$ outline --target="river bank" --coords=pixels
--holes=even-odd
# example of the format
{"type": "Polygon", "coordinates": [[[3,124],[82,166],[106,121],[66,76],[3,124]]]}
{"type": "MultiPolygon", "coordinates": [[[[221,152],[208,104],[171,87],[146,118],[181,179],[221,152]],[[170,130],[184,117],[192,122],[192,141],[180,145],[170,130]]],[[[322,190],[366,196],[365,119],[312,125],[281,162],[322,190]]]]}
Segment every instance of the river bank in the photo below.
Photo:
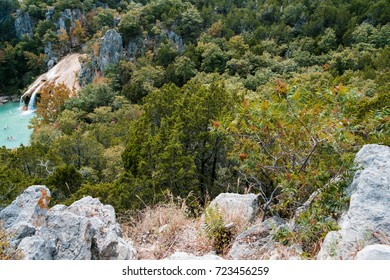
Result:
{"type": "Polygon", "coordinates": [[[19,102],[20,98],[18,95],[13,95],[11,96],[0,96],[0,106],[10,102],[19,102]]]}

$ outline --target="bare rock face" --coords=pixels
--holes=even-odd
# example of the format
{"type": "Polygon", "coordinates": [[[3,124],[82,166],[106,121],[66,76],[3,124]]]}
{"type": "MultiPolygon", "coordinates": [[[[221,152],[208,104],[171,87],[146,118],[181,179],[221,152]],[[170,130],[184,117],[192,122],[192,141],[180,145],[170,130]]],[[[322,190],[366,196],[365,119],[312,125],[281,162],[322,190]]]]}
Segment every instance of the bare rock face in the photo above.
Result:
{"type": "Polygon", "coordinates": [[[122,37],[118,32],[113,29],[107,31],[105,35],[100,39],[100,47],[99,54],[97,58],[97,65],[102,73],[106,69],[109,64],[117,64],[121,58],[122,50],[122,37]]]}
{"type": "Polygon", "coordinates": [[[50,70],[60,59],[63,56],[70,51],[70,47],[74,47],[78,45],[78,40],[77,36],[71,36],[72,31],[76,25],[76,21],[79,21],[83,26],[87,22],[86,18],[83,12],[79,9],[65,9],[59,13],[59,17],[55,19],[55,7],[49,7],[46,13],[46,20],[55,22],[56,33],[58,34],[65,31],[70,38],[69,46],[61,50],[55,50],[53,47],[51,42],[49,42],[45,45],[44,50],[46,57],[47,66],[50,70]]]}
{"type": "Polygon", "coordinates": [[[390,239],[390,216],[389,212],[390,206],[390,147],[374,144],[366,145],[356,154],[355,163],[359,169],[355,174],[354,179],[351,185],[347,190],[350,196],[350,205],[348,211],[344,214],[339,222],[340,230],[336,232],[330,232],[326,237],[317,258],[320,259],[354,259],[357,253],[368,245],[381,244],[388,242],[390,239]]]}
{"type": "Polygon", "coordinates": [[[180,36],[176,33],[170,30],[164,30],[164,35],[170,40],[174,43],[179,53],[185,52],[184,51],[184,46],[182,37],[180,36]]]}
{"type": "Polygon", "coordinates": [[[4,226],[13,237],[12,244],[20,250],[25,259],[47,260],[52,259],[72,260],[111,259],[136,259],[136,252],[132,245],[126,242],[121,236],[121,230],[115,218],[115,212],[112,206],[103,204],[97,199],[90,197],[86,197],[74,203],[68,207],[63,205],[57,205],[49,210],[48,205],[50,198],[50,192],[45,186],[31,186],[23,193],[9,206],[0,212],[0,219],[4,221],[4,226]]]}
{"type": "Polygon", "coordinates": [[[25,13],[20,10],[17,10],[16,14],[15,25],[15,29],[17,38],[21,38],[22,35],[26,35],[30,37],[32,37],[33,36],[32,23],[31,19],[27,11],[25,13]]]}
{"type": "MultiPolygon", "coordinates": [[[[56,23],[57,31],[64,29],[69,35],[71,30],[75,27],[75,21],[77,20],[81,22],[85,21],[85,17],[84,15],[80,9],[66,9],[61,12],[59,17],[56,23]],[[71,24],[67,24],[67,22],[69,23],[71,24]]],[[[46,17],[51,17],[51,15],[54,11],[50,9],[49,9],[46,15],[46,17]]]]}
{"type": "Polygon", "coordinates": [[[122,47],[123,42],[122,37],[116,30],[110,28],[100,40],[99,50],[97,56],[93,53],[86,55],[82,58],[81,68],[79,74],[79,82],[81,86],[83,86],[92,82],[97,73],[103,75],[107,67],[111,64],[118,64],[122,56],[123,46],[122,47]]]}

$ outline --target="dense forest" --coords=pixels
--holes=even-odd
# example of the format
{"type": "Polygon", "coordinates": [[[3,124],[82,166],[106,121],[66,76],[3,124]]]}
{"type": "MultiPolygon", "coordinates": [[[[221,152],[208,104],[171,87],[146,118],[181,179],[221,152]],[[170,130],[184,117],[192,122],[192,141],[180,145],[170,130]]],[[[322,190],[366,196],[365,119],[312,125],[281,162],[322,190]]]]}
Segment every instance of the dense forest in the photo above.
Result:
{"type": "MultiPolygon", "coordinates": [[[[30,145],[11,150],[0,147],[0,206],[6,206],[29,185],[42,184],[51,188],[54,203],[70,203],[86,195],[97,197],[103,202],[114,206],[121,215],[163,201],[168,195],[190,198],[192,214],[221,192],[255,193],[260,195],[264,216],[274,215],[287,219],[293,218],[298,208],[316,192],[316,196],[309,210],[297,217],[296,241],[313,245],[333,228],[345,204],[344,190],[351,178],[354,155],[362,145],[369,143],[390,145],[390,6],[387,0],[247,0],[152,0],[148,1],[80,0],[0,0],[0,95],[22,94],[28,85],[50,66],[48,54],[60,58],[71,52],[94,53],[99,47],[99,40],[109,29],[115,29],[123,39],[123,49],[129,49],[140,40],[146,42],[131,55],[121,55],[119,62],[108,66],[102,72],[82,81],[83,87],[74,98],[72,91],[64,86],[48,85],[40,94],[36,117],[31,124],[34,130],[30,145]],[[58,29],[56,22],[67,9],[81,15],[80,20],[65,23],[65,28],[58,29]],[[32,24],[22,35],[15,26],[18,18],[27,17],[32,24]]],[[[303,247],[311,252],[315,249],[303,247]]]]}

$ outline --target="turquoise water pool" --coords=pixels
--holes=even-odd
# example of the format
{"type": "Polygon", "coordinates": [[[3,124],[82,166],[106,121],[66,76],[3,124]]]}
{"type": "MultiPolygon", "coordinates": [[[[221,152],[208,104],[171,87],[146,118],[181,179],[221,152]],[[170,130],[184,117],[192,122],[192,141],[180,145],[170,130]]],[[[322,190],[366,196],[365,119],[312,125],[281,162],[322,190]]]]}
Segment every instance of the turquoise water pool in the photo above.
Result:
{"type": "Polygon", "coordinates": [[[0,147],[5,146],[8,148],[14,148],[18,147],[22,144],[26,146],[29,145],[30,137],[32,133],[32,130],[28,128],[30,119],[35,116],[35,112],[31,111],[21,111],[19,103],[10,102],[0,106],[0,147]]]}

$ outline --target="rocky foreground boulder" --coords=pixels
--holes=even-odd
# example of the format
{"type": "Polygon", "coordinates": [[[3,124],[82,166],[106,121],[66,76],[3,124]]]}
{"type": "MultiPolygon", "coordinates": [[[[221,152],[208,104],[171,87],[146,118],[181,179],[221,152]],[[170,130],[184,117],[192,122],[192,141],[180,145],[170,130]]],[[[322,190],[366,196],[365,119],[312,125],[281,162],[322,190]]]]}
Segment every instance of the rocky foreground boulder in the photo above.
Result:
{"type": "Polygon", "coordinates": [[[234,193],[221,193],[210,203],[209,207],[213,208],[216,207],[221,213],[223,217],[225,222],[229,223],[238,218],[243,221],[248,222],[253,221],[257,214],[259,210],[258,200],[258,196],[254,194],[243,194],[245,195],[234,193]]]}
{"type": "Polygon", "coordinates": [[[385,249],[381,246],[378,252],[378,246],[369,246],[381,244],[390,245],[390,147],[374,144],[370,145],[366,145],[356,154],[355,161],[357,167],[359,168],[355,175],[352,183],[347,190],[350,196],[350,205],[348,211],[344,214],[339,222],[340,230],[331,232],[326,237],[322,247],[317,257],[319,259],[381,259],[386,253],[389,258],[389,249],[385,249]]]}
{"type": "Polygon", "coordinates": [[[359,260],[390,260],[390,246],[388,245],[374,244],[376,245],[371,245],[367,246],[357,254],[356,259],[359,260]]]}
{"type": "Polygon", "coordinates": [[[20,251],[24,259],[41,260],[73,260],[108,259],[117,260],[136,259],[136,252],[132,245],[125,241],[121,236],[121,230],[115,218],[115,212],[112,206],[103,204],[97,199],[90,197],[86,197],[74,203],[68,207],[63,205],[57,205],[49,209],[48,204],[50,200],[50,191],[44,186],[31,186],[16,198],[14,202],[0,212],[0,220],[5,228],[12,237],[11,244],[20,251]]]}
{"type": "Polygon", "coordinates": [[[272,232],[282,227],[286,227],[284,220],[277,217],[272,217],[262,222],[254,225],[237,236],[233,243],[229,253],[229,258],[236,260],[261,260],[265,259],[278,260],[284,260],[289,259],[296,260],[301,258],[302,250],[298,245],[286,246],[275,241],[272,237],[272,232]]]}

